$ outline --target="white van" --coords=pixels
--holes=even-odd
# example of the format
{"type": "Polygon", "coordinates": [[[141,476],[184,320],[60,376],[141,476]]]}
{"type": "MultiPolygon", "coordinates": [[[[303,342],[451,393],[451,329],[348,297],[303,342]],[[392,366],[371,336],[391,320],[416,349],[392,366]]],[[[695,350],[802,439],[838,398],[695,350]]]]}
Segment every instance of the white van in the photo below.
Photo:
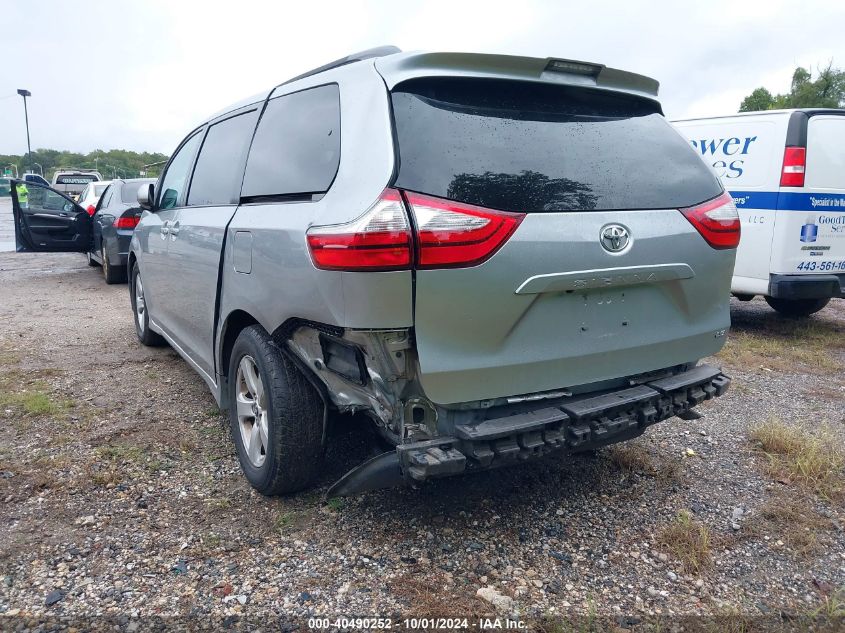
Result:
{"type": "Polygon", "coordinates": [[[103,178],[99,171],[83,169],[63,169],[61,168],[55,171],[52,182],[52,188],[58,191],[71,195],[76,199],[91,182],[102,181],[103,178]]]}
{"type": "Polygon", "coordinates": [[[708,164],[712,166],[733,198],[741,219],[742,232],[732,283],[732,293],[743,301],[762,294],[772,308],[785,315],[806,316],[822,309],[832,298],[845,296],[845,110],[827,109],[801,109],[752,112],[719,117],[672,121],[708,164]]]}

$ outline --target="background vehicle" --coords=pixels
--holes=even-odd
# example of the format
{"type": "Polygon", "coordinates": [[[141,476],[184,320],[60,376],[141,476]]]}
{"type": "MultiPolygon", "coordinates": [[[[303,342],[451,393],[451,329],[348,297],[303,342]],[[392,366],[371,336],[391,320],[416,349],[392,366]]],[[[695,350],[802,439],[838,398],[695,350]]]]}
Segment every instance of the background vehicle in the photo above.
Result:
{"type": "Polygon", "coordinates": [[[761,294],[773,309],[788,316],[806,316],[822,309],[832,297],[845,297],[845,129],[845,110],[804,109],[741,113],[736,115],[679,121],[674,123],[707,163],[712,165],[733,197],[742,221],[743,235],[738,251],[731,290],[739,299],[747,300],[761,294]]]}
{"type": "Polygon", "coordinates": [[[92,182],[103,180],[102,176],[98,171],[90,170],[78,170],[60,169],[55,171],[52,181],[52,185],[54,189],[70,195],[75,198],[79,196],[87,185],[92,182]]]}
{"type": "Polygon", "coordinates": [[[44,185],[49,186],[48,181],[38,174],[34,173],[25,173],[22,178],[26,183],[38,183],[44,185]]]}
{"type": "MultiPolygon", "coordinates": [[[[133,232],[139,221],[143,210],[138,206],[137,196],[139,186],[153,184],[155,179],[120,179],[110,181],[96,207],[92,219],[92,240],[91,249],[87,254],[89,265],[101,264],[106,283],[112,284],[126,281],[126,269],[128,253],[133,232]]],[[[98,187],[99,183],[92,183],[89,187],[98,187]]]]}
{"type": "Polygon", "coordinates": [[[80,205],[88,211],[89,215],[93,215],[100,199],[106,188],[110,185],[112,181],[94,181],[87,185],[80,195],[78,201],[80,205]]]}
{"type": "Polygon", "coordinates": [[[515,463],[553,450],[580,451],[636,437],[651,424],[675,415],[694,417],[693,406],[725,392],[730,382],[717,368],[695,363],[721,349],[729,322],[728,295],[740,225],[735,208],[716,178],[661,115],[655,80],[601,66],[565,60],[461,54],[400,53],[390,47],[348,57],[280,85],[201,124],[176,149],[156,186],[139,189],[139,204],[149,208],[134,232],[128,266],[137,337],[146,345],[170,343],[204,379],[228,412],[244,476],[265,495],[306,487],[320,471],[329,409],[366,412],[383,438],[396,447],[347,474],[330,492],[341,494],[515,463]]]}
{"type": "Polygon", "coordinates": [[[9,196],[10,194],[11,178],[5,177],[0,177],[0,196],[9,196]]]}

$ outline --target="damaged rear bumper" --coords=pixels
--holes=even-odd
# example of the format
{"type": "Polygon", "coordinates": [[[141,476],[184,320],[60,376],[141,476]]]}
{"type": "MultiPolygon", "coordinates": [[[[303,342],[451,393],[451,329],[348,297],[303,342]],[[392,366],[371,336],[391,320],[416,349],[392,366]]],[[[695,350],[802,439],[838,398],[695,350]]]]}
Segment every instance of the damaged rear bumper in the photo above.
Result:
{"type": "Polygon", "coordinates": [[[643,433],[648,426],[674,416],[685,416],[701,402],[723,395],[730,385],[730,379],[717,368],[709,365],[701,365],[687,371],[632,387],[596,395],[573,396],[558,404],[523,413],[488,419],[472,424],[457,424],[452,436],[398,445],[396,450],[375,457],[349,472],[328,490],[328,496],[342,496],[379,488],[418,483],[431,479],[502,466],[541,456],[553,451],[575,452],[589,450],[633,438],[643,433]]]}

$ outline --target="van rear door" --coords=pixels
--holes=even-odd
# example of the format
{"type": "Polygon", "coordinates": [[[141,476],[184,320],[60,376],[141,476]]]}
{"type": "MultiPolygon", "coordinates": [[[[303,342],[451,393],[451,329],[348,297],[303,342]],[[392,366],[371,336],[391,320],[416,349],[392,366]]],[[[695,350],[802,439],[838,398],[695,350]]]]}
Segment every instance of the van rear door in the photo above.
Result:
{"type": "MultiPolygon", "coordinates": [[[[687,363],[720,350],[729,320],[728,303],[735,248],[714,249],[678,209],[719,198],[724,192],[717,178],[663,118],[655,101],[606,90],[535,82],[457,77],[410,79],[394,87],[391,94],[399,156],[395,187],[404,193],[416,230],[415,333],[423,389],[434,402],[446,404],[569,388],[687,363]]],[[[708,211],[722,219],[731,215],[736,239],[739,225],[732,203],[725,197],[708,211]]]]}
{"type": "MultiPolygon", "coordinates": [[[[802,122],[806,127],[806,142],[802,145],[786,146],[784,158],[784,175],[778,201],[778,216],[773,244],[772,273],[826,275],[845,273],[845,149],[845,114],[811,114],[802,122]]],[[[792,115],[799,118],[807,117],[803,112],[797,112],[792,115]]]]}

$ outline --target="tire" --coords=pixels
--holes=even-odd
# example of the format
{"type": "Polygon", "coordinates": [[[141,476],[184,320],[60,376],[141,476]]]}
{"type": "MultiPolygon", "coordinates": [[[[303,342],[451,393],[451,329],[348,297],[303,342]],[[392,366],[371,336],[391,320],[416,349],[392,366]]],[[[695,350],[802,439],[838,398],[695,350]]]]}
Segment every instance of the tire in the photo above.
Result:
{"type": "Polygon", "coordinates": [[[789,300],[770,297],[765,297],[765,301],[776,311],[783,316],[794,317],[806,317],[823,309],[829,302],[831,298],[811,299],[789,300]]]}
{"type": "Polygon", "coordinates": [[[140,280],[140,271],[137,263],[132,269],[130,288],[130,298],[134,319],[136,334],[140,342],[145,346],[158,347],[166,345],[165,339],[157,333],[152,331],[149,327],[149,317],[144,296],[143,284],[140,280]],[[139,312],[138,305],[139,299],[143,302],[142,308],[139,312]],[[140,297],[137,291],[140,290],[140,297]]]}
{"type": "Polygon", "coordinates": [[[115,267],[110,264],[107,256],[105,244],[103,243],[101,247],[102,268],[104,277],[107,284],[114,284],[126,282],[126,275],[125,270],[121,267],[115,267]]]}
{"type": "Polygon", "coordinates": [[[265,495],[289,494],[307,488],[321,471],[324,451],[324,404],[319,394],[293,362],[284,356],[264,329],[257,325],[245,328],[234,342],[228,370],[230,428],[244,475],[256,490],[265,495]]]}
{"type": "Polygon", "coordinates": [[[86,252],[86,257],[88,266],[94,267],[99,266],[98,262],[91,257],[91,252],[89,251],[90,252],[86,252]]]}

